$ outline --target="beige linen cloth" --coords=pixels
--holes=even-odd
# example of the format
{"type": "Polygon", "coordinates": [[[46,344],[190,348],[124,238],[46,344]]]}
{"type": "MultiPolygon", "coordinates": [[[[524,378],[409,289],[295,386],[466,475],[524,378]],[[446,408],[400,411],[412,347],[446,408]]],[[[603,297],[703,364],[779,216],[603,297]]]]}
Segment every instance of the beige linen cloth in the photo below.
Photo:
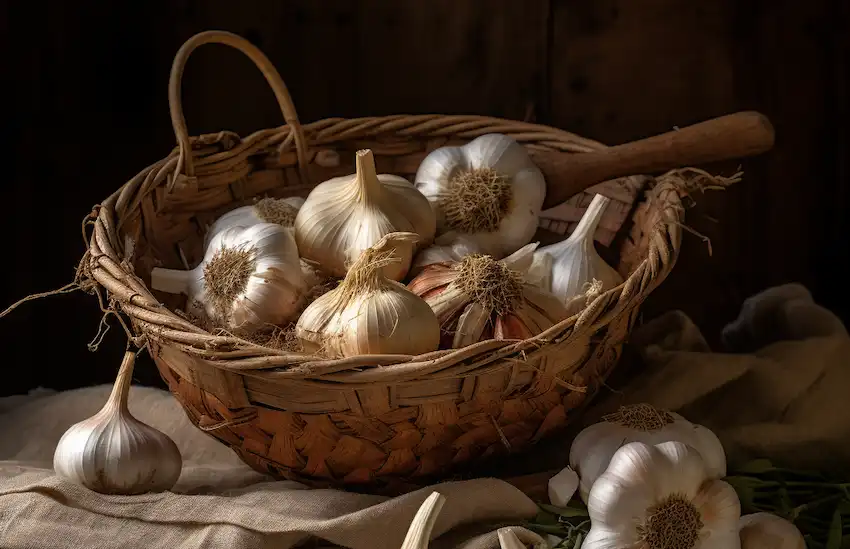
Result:
{"type": "MultiPolygon", "coordinates": [[[[106,399],[110,387],[100,386],[54,394],[46,390],[0,401],[0,546],[4,549],[113,548],[180,549],[186,548],[285,549],[313,540],[319,545],[369,549],[399,547],[418,507],[434,489],[448,498],[434,529],[432,547],[498,548],[497,527],[518,524],[536,514],[535,504],[515,487],[495,479],[445,483],[392,499],[327,490],[310,490],[294,482],[276,482],[245,467],[231,451],[191,426],[170,394],[154,389],[134,387],[129,408],[135,416],[172,436],[184,457],[184,472],[174,492],[131,497],[102,496],[52,476],[52,452],[62,433],[73,423],[94,414],[106,399]]],[[[713,354],[697,328],[680,312],[671,312],[643,326],[633,337],[647,364],[624,391],[607,394],[587,415],[595,418],[623,403],[647,402],[677,411],[716,430],[734,463],[758,456],[793,466],[839,468],[850,462],[850,414],[842,411],[850,395],[850,338],[838,318],[815,304],[806,290],[796,284],[770,289],[744,303],[740,318],[723,330],[727,351],[713,354]]],[[[517,526],[514,531],[530,546],[544,544],[540,537],[517,526]]]]}

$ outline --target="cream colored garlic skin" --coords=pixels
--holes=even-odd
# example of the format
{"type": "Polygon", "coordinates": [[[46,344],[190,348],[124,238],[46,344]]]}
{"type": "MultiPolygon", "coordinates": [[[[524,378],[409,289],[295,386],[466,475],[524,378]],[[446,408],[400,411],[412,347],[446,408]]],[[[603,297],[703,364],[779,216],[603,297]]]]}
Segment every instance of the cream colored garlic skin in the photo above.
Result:
{"type": "Polygon", "coordinates": [[[151,274],[151,287],[156,290],[171,293],[185,293],[191,302],[199,304],[205,315],[219,326],[238,333],[250,333],[265,327],[283,324],[295,318],[306,291],[305,275],[292,233],[280,225],[268,223],[260,223],[246,227],[232,227],[224,229],[213,237],[199,266],[189,271],[154,268],[151,274]]]}
{"type": "Polygon", "coordinates": [[[739,533],[742,549],[806,549],[806,544],[803,536],[799,529],[791,522],[772,513],[761,512],[742,516],[739,521],[739,533]]]}
{"type": "Polygon", "coordinates": [[[722,478],[726,476],[726,456],[722,445],[716,435],[710,430],[704,427],[690,422],[678,414],[656,409],[648,404],[639,404],[621,408],[617,413],[607,416],[601,421],[582,430],[573,442],[570,451],[570,466],[579,473],[581,498],[586,501],[593,484],[606,469],[617,450],[624,444],[636,441],[651,445],[671,441],[688,444],[701,454],[710,478],[722,478]]]}
{"type": "Polygon", "coordinates": [[[591,522],[591,529],[581,549],[740,549],[741,544],[738,533],[738,522],[740,515],[740,503],[734,489],[723,481],[713,479],[700,454],[692,448],[680,442],[667,442],[652,446],[639,442],[632,442],[620,448],[613,456],[607,469],[594,484],[588,498],[588,509],[591,522]]]}
{"type": "Polygon", "coordinates": [[[594,246],[594,235],[602,216],[610,201],[606,196],[596,194],[576,228],[566,240],[538,249],[530,275],[534,281],[560,298],[572,314],[578,314],[586,305],[586,294],[595,280],[600,284],[596,292],[604,292],[620,285],[623,281],[623,277],[600,257],[594,246]]]}
{"type": "Polygon", "coordinates": [[[170,490],[180,477],[182,461],[178,448],[167,435],[139,421],[130,414],[127,405],[135,355],[129,351],[125,356],[112,392],[105,406],[94,416],[70,427],[61,438],[54,453],[54,467],[56,474],[99,493],[129,495],[170,490]]]}
{"type": "Polygon", "coordinates": [[[425,247],[433,241],[436,228],[435,215],[429,203],[415,187],[402,177],[376,173],[375,161],[371,151],[363,150],[356,153],[356,171],[354,175],[334,178],[320,184],[311,191],[295,220],[295,236],[301,256],[317,263],[331,276],[344,277],[348,268],[367,249],[374,245],[383,237],[392,232],[410,232],[418,235],[417,241],[400,243],[399,261],[388,266],[385,275],[393,280],[402,280],[406,275],[417,247],[425,247]]]}
{"type": "Polygon", "coordinates": [[[423,160],[415,177],[416,186],[434,206],[437,216],[438,245],[449,245],[461,234],[475,242],[482,251],[498,259],[512,253],[531,241],[538,227],[539,217],[545,196],[546,186],[543,174],[532,161],[525,148],[510,137],[499,134],[485,134],[460,147],[445,147],[434,150],[423,160]]]}
{"type": "Polygon", "coordinates": [[[410,272],[414,276],[423,270],[423,268],[429,265],[439,263],[456,262],[471,254],[482,253],[483,251],[478,244],[463,235],[459,235],[456,239],[451,242],[444,245],[433,245],[426,248],[419,252],[414,258],[410,272]]]}
{"type": "Polygon", "coordinates": [[[422,504],[418,510],[409,528],[405,538],[400,549],[428,549],[430,538],[439,515],[447,498],[438,492],[433,492],[422,504]]]}
{"type": "Polygon", "coordinates": [[[344,280],[334,289],[320,296],[305,309],[298,319],[295,332],[305,351],[312,353],[320,352],[333,357],[343,357],[368,354],[394,354],[417,355],[437,350],[440,339],[440,325],[434,313],[426,302],[398,282],[388,279],[383,273],[385,265],[394,259],[386,253],[397,249],[392,243],[417,236],[411,233],[390,233],[362,255],[351,267],[344,280]]]}
{"type": "Polygon", "coordinates": [[[265,198],[254,204],[236,208],[220,216],[209,228],[205,237],[204,246],[208,246],[213,237],[224,229],[232,227],[246,227],[261,223],[277,223],[288,229],[293,230],[294,221],[298,211],[306,199],[299,197],[290,197],[281,199],[265,198]]]}

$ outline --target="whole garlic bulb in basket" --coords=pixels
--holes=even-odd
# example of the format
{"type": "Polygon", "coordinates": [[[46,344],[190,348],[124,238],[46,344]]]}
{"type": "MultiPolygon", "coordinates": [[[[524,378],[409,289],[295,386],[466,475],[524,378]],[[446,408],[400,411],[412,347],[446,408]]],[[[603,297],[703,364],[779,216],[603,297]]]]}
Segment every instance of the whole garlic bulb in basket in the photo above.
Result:
{"type": "MultiPolygon", "coordinates": [[[[295,236],[301,256],[318,264],[330,275],[340,277],[346,274],[348,266],[357,260],[362,252],[376,244],[383,237],[392,232],[408,232],[418,234],[418,245],[426,246],[433,240],[436,228],[435,215],[429,203],[415,187],[402,177],[376,173],[374,157],[370,149],[356,152],[356,171],[354,175],[334,178],[319,184],[310,193],[295,219],[295,236]]],[[[385,275],[392,280],[400,280],[406,276],[416,248],[416,242],[409,239],[403,242],[398,241],[397,262],[386,265],[385,275]]]]}
{"type": "Polygon", "coordinates": [[[507,258],[499,261],[488,255],[472,254],[455,263],[441,263],[429,265],[407,285],[410,290],[424,299],[433,310],[439,320],[445,335],[444,347],[460,348],[485,339],[526,339],[543,332],[567,316],[565,307],[555,296],[523,280],[523,274],[530,264],[537,242],[522,248],[507,258]]]}
{"type": "Polygon", "coordinates": [[[151,274],[151,288],[170,293],[182,293],[188,295],[191,304],[199,304],[208,318],[221,327],[240,333],[250,333],[271,325],[280,325],[292,320],[297,313],[307,289],[295,241],[290,231],[277,224],[261,223],[246,227],[229,227],[214,236],[207,247],[204,259],[196,268],[188,271],[154,268],[151,274]]]}
{"type": "Polygon", "coordinates": [[[517,250],[530,242],[537,228],[546,190],[544,176],[523,147],[510,137],[499,134],[485,134],[460,147],[445,147],[434,150],[421,163],[415,178],[416,187],[431,201],[437,214],[438,244],[445,245],[454,240],[458,234],[463,234],[478,245],[482,251],[499,259],[517,250]]]}
{"type": "Polygon", "coordinates": [[[588,290],[593,289],[597,294],[618,286],[623,282],[623,277],[600,257],[594,246],[594,234],[604,212],[610,202],[609,198],[597,193],[576,228],[566,240],[536,250],[533,264],[529,271],[529,279],[555,294],[568,308],[570,315],[580,312],[586,305],[588,290]]]}
{"type": "Polygon", "coordinates": [[[363,252],[337,287],[319,297],[304,310],[297,322],[295,332],[306,352],[319,352],[334,357],[370,354],[394,354],[417,355],[437,350],[440,339],[440,326],[434,313],[426,303],[402,284],[389,279],[383,274],[388,263],[400,260],[395,256],[398,249],[395,241],[417,236],[411,233],[389,233],[374,246],[363,252]]]}
{"type": "Polygon", "coordinates": [[[204,243],[205,248],[215,235],[227,228],[234,227],[246,227],[261,223],[272,223],[280,225],[294,232],[294,222],[299,209],[304,203],[306,199],[299,197],[289,197],[284,199],[272,198],[263,198],[253,204],[236,208],[222,215],[211,225],[206,234],[204,243]]]}
{"type": "Polygon", "coordinates": [[[176,445],[167,435],[136,419],[130,414],[127,404],[136,354],[128,351],[125,355],[112,391],[104,407],[95,415],[70,427],[61,437],[54,454],[54,469],[57,474],[99,493],[130,495],[168,490],[172,488],[181,474],[182,458],[176,445]]]}

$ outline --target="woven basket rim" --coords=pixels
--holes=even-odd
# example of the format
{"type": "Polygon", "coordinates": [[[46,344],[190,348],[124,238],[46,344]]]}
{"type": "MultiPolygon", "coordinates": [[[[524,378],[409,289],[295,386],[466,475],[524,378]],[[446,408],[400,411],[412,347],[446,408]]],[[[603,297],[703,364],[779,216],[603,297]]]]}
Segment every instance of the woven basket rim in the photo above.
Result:
{"type": "Polygon", "coordinates": [[[364,355],[335,359],[265,347],[234,336],[214,335],[182,318],[159,302],[131,267],[133,243],[119,232],[128,214],[141,209],[142,200],[160,187],[168,192],[181,186],[198,186],[196,172],[234,158],[267,153],[272,146],[289,155],[295,145],[299,170],[305,170],[312,147],[388,134],[419,140],[447,136],[468,140],[487,133],[503,133],[528,146],[565,153],[579,153],[602,149],[606,145],[551,126],[480,115],[393,115],[355,118],[326,118],[301,126],[279,74],[261,52],[236,35],[219,31],[208,31],[188,40],[175,58],[169,90],[172,120],[178,144],[167,157],[145,168],[94,209],[84,222],[94,226],[81,267],[84,277],[92,279],[109,292],[111,298],[144,336],[172,346],[225,370],[246,372],[287,367],[294,378],[321,372],[328,374],[367,367],[405,366],[404,378],[421,370],[433,371],[441,364],[452,364],[487,354],[483,363],[500,360],[594,332],[635,307],[666,277],[676,260],[684,211],[676,184],[658,177],[650,191],[656,198],[663,195],[663,204],[653,224],[646,254],[620,285],[594,297],[579,314],[567,318],[540,334],[525,340],[485,340],[460,349],[444,349],[420,355],[364,355]],[[223,42],[245,52],[261,69],[275,91],[287,123],[276,128],[258,130],[243,138],[230,131],[189,137],[179,98],[182,67],[193,49],[204,43],[223,42]],[[229,140],[230,146],[221,151],[205,154],[196,148],[229,140]]]}

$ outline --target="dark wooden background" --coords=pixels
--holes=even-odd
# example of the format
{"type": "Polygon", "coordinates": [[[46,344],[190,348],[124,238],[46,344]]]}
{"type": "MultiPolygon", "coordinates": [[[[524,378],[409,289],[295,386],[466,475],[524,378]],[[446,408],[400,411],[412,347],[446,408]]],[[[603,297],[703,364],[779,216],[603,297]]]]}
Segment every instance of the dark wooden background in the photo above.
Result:
{"type": "MultiPolygon", "coordinates": [[[[690,212],[689,224],[712,239],[713,257],[698,238],[687,236],[677,270],[646,304],[646,316],[674,307],[683,309],[711,334],[734,315],[745,296],[770,285],[797,280],[809,286],[819,300],[848,318],[848,178],[848,2],[844,0],[499,0],[223,1],[83,2],[3,2],[0,26],[4,52],[3,179],[5,254],[3,304],[70,282],[83,249],[79,226],[84,214],[143,167],[167,154],[174,145],[165,93],[171,60],[181,43],[200,30],[223,29],[242,34],[264,50],[285,77],[303,120],[401,113],[474,113],[521,119],[532,113],[535,120],[612,144],[646,136],[737,110],[758,109],[772,118],[778,135],[774,152],[743,163],[745,182],[726,192],[698,197],[700,205],[690,212]]],[[[62,389],[112,380],[125,342],[122,330],[114,326],[97,354],[86,350],[101,317],[92,296],[73,294],[27,304],[2,320],[3,395],[41,385],[62,389]]],[[[184,101],[192,134],[229,129],[242,134],[282,122],[271,93],[249,61],[223,47],[206,45],[190,61],[184,83],[184,101]]],[[[137,378],[143,382],[158,382],[152,368],[139,368],[137,378]]]]}

